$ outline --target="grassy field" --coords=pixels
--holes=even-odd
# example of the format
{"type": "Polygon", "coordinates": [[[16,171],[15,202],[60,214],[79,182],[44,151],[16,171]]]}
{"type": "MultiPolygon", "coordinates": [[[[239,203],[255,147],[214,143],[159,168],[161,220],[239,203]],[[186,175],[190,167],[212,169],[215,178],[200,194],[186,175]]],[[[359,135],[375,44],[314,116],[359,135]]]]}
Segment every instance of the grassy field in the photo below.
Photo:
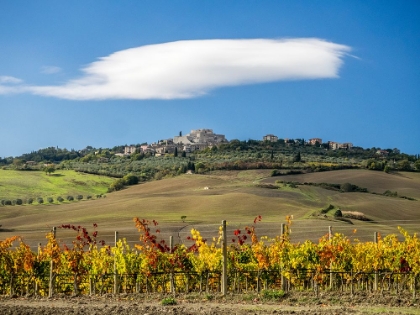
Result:
{"type": "Polygon", "coordinates": [[[108,177],[92,175],[80,173],[70,170],[58,170],[54,173],[50,175],[40,171],[28,171],[0,170],[0,199],[6,199],[10,200],[19,198],[23,199],[41,197],[45,198],[50,197],[55,198],[59,196],[64,198],[68,195],[75,196],[79,194],[84,196],[89,195],[96,196],[94,195],[106,193],[107,189],[114,179],[108,177]]]}
{"type": "MultiPolygon", "coordinates": [[[[251,224],[256,216],[261,215],[263,219],[256,227],[260,235],[274,236],[279,234],[281,225],[285,220],[286,215],[293,215],[291,241],[316,240],[328,232],[328,226],[332,226],[334,232],[341,232],[352,238],[364,240],[372,240],[375,231],[385,235],[391,233],[398,233],[397,226],[402,226],[410,232],[419,232],[420,222],[420,201],[413,201],[368,193],[344,193],[313,186],[282,187],[275,189],[256,187],[259,182],[268,183],[279,179],[283,180],[333,183],[348,182],[381,193],[388,189],[420,200],[420,173],[410,173],[387,174],[380,172],[361,170],[347,170],[278,177],[270,177],[270,170],[214,172],[206,175],[186,175],[142,184],[109,194],[104,198],[58,205],[13,206],[0,207],[0,223],[3,229],[0,233],[0,239],[13,235],[20,235],[34,243],[45,242],[44,235],[51,227],[63,224],[78,224],[88,227],[94,223],[98,224],[99,237],[111,243],[114,237],[114,231],[118,231],[120,237],[126,237],[131,243],[139,239],[132,220],[135,217],[157,220],[160,224],[161,236],[167,239],[172,234],[177,242],[184,242],[191,228],[198,228],[205,237],[217,236],[220,223],[223,219],[228,220],[228,233],[251,224]],[[314,217],[310,215],[330,204],[345,211],[356,211],[361,212],[372,221],[347,220],[347,222],[337,220],[329,213],[325,216],[314,217]],[[181,216],[187,216],[185,222],[181,221],[181,216]]],[[[69,242],[72,236],[60,229],[57,234],[64,242],[69,242]]],[[[68,176],[64,173],[59,178],[68,176]]]]}

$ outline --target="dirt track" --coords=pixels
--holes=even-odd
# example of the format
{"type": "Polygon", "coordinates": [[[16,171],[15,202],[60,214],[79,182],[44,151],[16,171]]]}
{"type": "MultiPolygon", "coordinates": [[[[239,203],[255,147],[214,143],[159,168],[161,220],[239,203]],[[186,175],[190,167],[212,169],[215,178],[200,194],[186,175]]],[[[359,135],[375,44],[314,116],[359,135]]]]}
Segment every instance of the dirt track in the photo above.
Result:
{"type": "Polygon", "coordinates": [[[248,295],[230,296],[225,299],[217,296],[210,298],[204,295],[186,296],[179,296],[175,298],[177,304],[164,306],[161,303],[163,296],[125,295],[115,297],[111,295],[99,296],[67,297],[63,296],[50,299],[46,298],[24,297],[0,297],[0,315],[50,315],[54,314],[67,315],[74,314],[95,315],[109,315],[113,314],[124,315],[192,314],[212,314],[216,315],[227,314],[236,314],[240,315],[251,314],[323,314],[327,315],[338,314],[420,314],[419,300],[413,301],[411,294],[407,292],[401,295],[359,293],[352,297],[346,293],[321,293],[317,299],[313,292],[294,292],[277,301],[262,301],[256,296],[248,295]]]}

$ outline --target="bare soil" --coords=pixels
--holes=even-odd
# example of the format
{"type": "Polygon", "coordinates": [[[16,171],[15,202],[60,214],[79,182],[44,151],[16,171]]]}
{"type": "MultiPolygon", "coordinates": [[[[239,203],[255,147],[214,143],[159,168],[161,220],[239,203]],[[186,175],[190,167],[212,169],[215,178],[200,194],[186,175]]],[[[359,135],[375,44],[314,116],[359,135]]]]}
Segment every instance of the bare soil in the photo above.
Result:
{"type": "Polygon", "coordinates": [[[419,299],[413,299],[412,292],[405,292],[401,294],[356,292],[354,296],[346,292],[321,292],[317,298],[313,292],[292,292],[277,300],[263,300],[259,296],[251,294],[231,295],[225,298],[220,296],[200,295],[175,296],[176,305],[162,305],[163,295],[156,295],[124,294],[116,296],[111,295],[70,297],[64,295],[51,298],[29,297],[0,297],[0,314],[9,315],[44,315],[57,314],[68,315],[72,314],[99,315],[109,315],[113,314],[124,315],[140,314],[144,315],[171,314],[212,314],[216,315],[227,314],[247,315],[252,314],[380,314],[420,314],[419,299]]]}

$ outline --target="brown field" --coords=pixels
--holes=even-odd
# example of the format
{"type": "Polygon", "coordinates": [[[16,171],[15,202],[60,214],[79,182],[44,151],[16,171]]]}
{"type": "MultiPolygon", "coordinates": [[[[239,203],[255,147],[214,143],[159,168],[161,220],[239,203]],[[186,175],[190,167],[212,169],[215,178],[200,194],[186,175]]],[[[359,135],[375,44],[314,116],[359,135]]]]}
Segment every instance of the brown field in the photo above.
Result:
{"type": "MultiPolygon", "coordinates": [[[[99,237],[111,243],[114,238],[114,231],[119,231],[119,237],[125,237],[131,242],[135,242],[139,237],[132,220],[135,217],[157,220],[160,224],[161,236],[166,239],[172,234],[177,242],[184,242],[192,227],[199,229],[205,237],[217,236],[220,223],[223,219],[228,220],[228,231],[250,225],[256,216],[260,215],[264,218],[257,226],[257,232],[261,235],[275,236],[279,234],[281,223],[284,223],[286,215],[293,215],[291,241],[316,240],[328,232],[328,226],[332,226],[334,232],[341,232],[352,238],[371,240],[375,231],[383,234],[398,233],[397,226],[402,226],[411,233],[420,231],[420,173],[386,174],[382,172],[359,170],[346,170],[288,176],[270,177],[270,170],[245,171],[216,172],[206,175],[186,175],[138,185],[110,194],[105,198],[58,205],[31,205],[0,207],[0,239],[19,234],[29,243],[35,247],[38,242],[45,243],[45,233],[53,227],[68,224],[82,225],[89,228],[94,223],[98,224],[99,237]],[[284,187],[273,189],[256,187],[257,182],[273,183],[277,180],[305,182],[343,183],[348,182],[381,194],[386,190],[397,191],[399,195],[404,195],[419,200],[413,201],[368,193],[343,193],[312,186],[284,187]],[[310,215],[330,204],[344,211],[360,212],[373,221],[367,222],[356,220],[338,221],[329,212],[326,217],[310,215]],[[187,216],[185,223],[180,220],[183,215],[187,216]]],[[[74,236],[59,228],[57,236],[67,244],[74,236]]]]}

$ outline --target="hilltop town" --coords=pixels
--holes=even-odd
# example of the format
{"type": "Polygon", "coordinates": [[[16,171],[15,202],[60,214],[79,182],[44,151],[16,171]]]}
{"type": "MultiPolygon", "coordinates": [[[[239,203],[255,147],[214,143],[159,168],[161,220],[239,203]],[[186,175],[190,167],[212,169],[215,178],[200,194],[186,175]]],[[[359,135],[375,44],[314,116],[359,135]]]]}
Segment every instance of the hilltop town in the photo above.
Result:
{"type": "MultiPolygon", "coordinates": [[[[174,154],[176,151],[190,153],[196,151],[214,147],[224,143],[229,143],[224,134],[215,134],[212,129],[196,129],[185,135],[180,132],[179,135],[169,139],[161,140],[155,143],[139,145],[130,145],[124,147],[124,153],[118,153],[115,155],[125,156],[137,153],[151,153],[157,156],[162,156],[166,154],[174,154]]],[[[279,137],[273,134],[268,134],[263,136],[262,141],[272,143],[283,142],[287,145],[296,144],[310,145],[332,150],[345,149],[347,150],[353,148],[353,144],[349,142],[344,143],[340,143],[333,141],[323,142],[321,138],[312,138],[307,141],[300,139],[279,139],[279,137]]]]}

